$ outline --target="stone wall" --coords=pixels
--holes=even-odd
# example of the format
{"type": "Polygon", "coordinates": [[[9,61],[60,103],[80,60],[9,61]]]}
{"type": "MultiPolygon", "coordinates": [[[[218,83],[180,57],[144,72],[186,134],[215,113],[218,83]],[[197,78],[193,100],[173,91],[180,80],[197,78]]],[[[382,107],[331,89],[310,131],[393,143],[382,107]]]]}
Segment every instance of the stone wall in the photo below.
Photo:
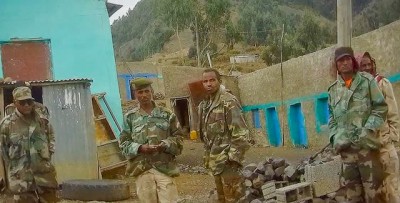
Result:
{"type": "MultiPolygon", "coordinates": [[[[307,147],[319,147],[324,146],[327,142],[327,125],[318,125],[317,111],[322,109],[316,106],[318,99],[323,103],[325,98],[327,97],[326,92],[329,85],[336,79],[332,72],[333,56],[334,46],[322,50],[284,62],[282,66],[282,73],[280,64],[268,67],[245,75],[239,76],[238,80],[238,84],[240,92],[240,97],[246,113],[246,118],[256,140],[261,144],[269,144],[268,126],[266,118],[266,112],[276,109],[279,121],[277,122],[281,129],[280,137],[283,133],[283,145],[293,146],[293,137],[296,137],[295,132],[291,127],[288,127],[289,123],[296,125],[291,119],[296,118],[301,123],[302,117],[297,118],[296,116],[292,117],[287,115],[297,115],[296,109],[296,105],[301,105],[302,116],[303,116],[306,130],[307,147]],[[251,111],[258,110],[260,114],[260,120],[261,128],[255,129],[251,111]]],[[[400,49],[400,20],[374,31],[352,39],[352,42],[355,52],[369,51],[376,60],[379,72],[388,77],[392,81],[397,100],[400,101],[400,57],[399,59],[400,49]]]]}

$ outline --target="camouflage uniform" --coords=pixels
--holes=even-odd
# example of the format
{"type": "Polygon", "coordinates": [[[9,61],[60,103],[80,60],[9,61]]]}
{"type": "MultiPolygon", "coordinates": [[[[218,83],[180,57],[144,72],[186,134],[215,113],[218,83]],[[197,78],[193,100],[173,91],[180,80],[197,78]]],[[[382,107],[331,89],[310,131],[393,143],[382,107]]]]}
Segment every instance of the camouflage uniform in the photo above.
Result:
{"type": "MultiPolygon", "coordinates": [[[[38,102],[34,102],[34,109],[41,119],[45,119],[45,120],[49,121],[50,115],[47,107],[42,104],[38,102]]],[[[15,110],[16,107],[15,106],[13,102],[5,107],[5,116],[12,114],[15,110]]]]}
{"type": "MultiPolygon", "coordinates": [[[[139,107],[132,110],[126,114],[124,119],[123,130],[119,138],[120,146],[122,153],[128,160],[128,165],[126,171],[126,175],[138,177],[147,172],[161,173],[171,177],[179,176],[179,169],[176,163],[175,157],[181,154],[183,147],[183,143],[180,126],[175,115],[169,110],[163,107],[157,106],[153,103],[155,107],[149,116],[145,111],[139,107]],[[160,144],[161,142],[165,143],[166,147],[165,151],[152,154],[142,154],[138,152],[140,146],[145,144],[154,145],[160,144]]],[[[137,184],[138,192],[141,186],[137,184]]]]}
{"type": "MultiPolygon", "coordinates": [[[[3,158],[6,164],[9,190],[14,194],[14,197],[17,202],[26,200],[34,202],[40,201],[45,202],[58,200],[55,196],[55,192],[58,185],[56,179],[56,171],[51,161],[51,157],[54,152],[54,133],[51,126],[48,122],[44,122],[34,110],[33,117],[29,119],[23,115],[16,109],[13,113],[5,117],[1,122],[0,127],[1,149],[3,158]]],[[[22,91],[28,91],[26,88],[22,91]]]]}
{"type": "Polygon", "coordinates": [[[200,127],[200,136],[204,144],[205,149],[204,160],[205,167],[211,169],[211,172],[214,177],[217,189],[219,202],[238,202],[244,195],[244,180],[240,172],[245,152],[250,148],[249,139],[249,132],[241,112],[241,107],[235,96],[223,90],[219,89],[215,96],[213,101],[207,100],[202,101],[199,105],[200,127]]]}
{"type": "Polygon", "coordinates": [[[380,153],[381,162],[383,163],[384,170],[388,175],[384,182],[385,201],[388,202],[395,203],[400,202],[399,180],[399,159],[395,148],[394,143],[399,141],[399,130],[400,120],[397,105],[391,83],[385,78],[379,80],[378,84],[385,98],[385,100],[388,106],[388,111],[387,118],[385,123],[379,130],[379,136],[381,139],[383,147],[381,148],[380,153]]]}
{"type": "Polygon", "coordinates": [[[328,90],[329,94],[329,105],[330,117],[329,121],[330,139],[333,145],[341,155],[343,163],[342,179],[346,192],[346,198],[348,202],[384,202],[382,191],[380,190],[384,178],[383,167],[379,159],[379,151],[381,144],[377,134],[378,129],[383,125],[387,112],[387,106],[374,78],[370,74],[358,72],[354,74],[352,83],[349,89],[346,87],[342,77],[338,77],[338,80],[331,85],[328,90]]]}

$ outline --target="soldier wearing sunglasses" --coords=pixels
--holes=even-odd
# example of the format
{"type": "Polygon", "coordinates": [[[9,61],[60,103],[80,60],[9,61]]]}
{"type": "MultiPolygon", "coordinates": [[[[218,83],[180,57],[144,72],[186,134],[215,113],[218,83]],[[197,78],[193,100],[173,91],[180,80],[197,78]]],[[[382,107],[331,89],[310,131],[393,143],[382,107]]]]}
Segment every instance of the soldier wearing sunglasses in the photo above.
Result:
{"type": "Polygon", "coordinates": [[[8,190],[12,193],[14,202],[55,202],[58,200],[56,196],[56,190],[58,186],[55,168],[51,162],[51,158],[54,152],[54,134],[49,123],[44,121],[35,110],[35,103],[29,87],[18,87],[13,90],[13,94],[15,109],[12,113],[4,118],[0,125],[0,131],[1,151],[7,170],[8,190]]]}

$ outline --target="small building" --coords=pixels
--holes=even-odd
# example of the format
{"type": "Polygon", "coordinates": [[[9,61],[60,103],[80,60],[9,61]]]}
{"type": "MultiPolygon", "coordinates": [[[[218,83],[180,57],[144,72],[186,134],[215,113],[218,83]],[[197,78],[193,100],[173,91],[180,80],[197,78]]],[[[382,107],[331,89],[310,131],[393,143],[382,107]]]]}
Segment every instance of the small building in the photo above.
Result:
{"type": "Polygon", "coordinates": [[[256,62],[259,57],[260,56],[256,54],[254,55],[243,55],[231,56],[230,58],[230,62],[231,64],[240,63],[247,63],[256,62]]]}
{"type": "Polygon", "coordinates": [[[58,1],[38,0],[34,1],[26,0],[15,1],[11,0],[2,0],[0,8],[0,77],[10,77],[14,80],[65,80],[71,78],[89,78],[94,79],[91,88],[94,93],[105,92],[111,108],[115,116],[122,122],[122,114],[115,65],[115,61],[109,19],[109,15],[116,11],[120,6],[108,3],[104,0],[78,0],[58,1]]]}
{"type": "MultiPolygon", "coordinates": [[[[56,141],[55,148],[55,153],[53,159],[57,173],[57,178],[59,182],[70,179],[97,179],[99,175],[98,171],[97,152],[97,147],[95,133],[91,93],[90,88],[90,84],[93,80],[85,79],[71,79],[67,80],[52,80],[30,81],[32,89],[32,94],[36,101],[43,103],[48,108],[50,115],[50,122],[54,128],[56,141]]],[[[0,103],[1,115],[4,115],[4,107],[13,102],[12,91],[15,86],[11,83],[0,84],[0,103]]]]}

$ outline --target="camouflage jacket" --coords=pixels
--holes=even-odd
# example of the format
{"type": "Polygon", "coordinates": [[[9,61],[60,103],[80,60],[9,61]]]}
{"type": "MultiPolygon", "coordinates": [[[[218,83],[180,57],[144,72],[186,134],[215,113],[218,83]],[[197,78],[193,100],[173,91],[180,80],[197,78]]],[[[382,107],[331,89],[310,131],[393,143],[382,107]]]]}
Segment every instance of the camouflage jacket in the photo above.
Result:
{"type": "Polygon", "coordinates": [[[241,107],[234,95],[220,89],[217,93],[212,102],[204,100],[199,104],[198,111],[199,109],[200,122],[199,129],[201,138],[204,143],[205,150],[204,159],[205,168],[210,168],[213,175],[217,175],[223,172],[225,165],[228,161],[235,162],[241,166],[245,152],[249,149],[250,145],[249,131],[246,124],[241,111],[241,107]]]}
{"type": "MultiPolygon", "coordinates": [[[[48,121],[49,121],[50,116],[48,108],[42,104],[38,102],[34,102],[34,110],[36,111],[40,118],[45,119],[48,121]]],[[[15,107],[14,103],[10,103],[12,104],[7,105],[4,112],[5,116],[12,114],[15,110],[16,107],[15,107]]]]}
{"type": "MultiPolygon", "coordinates": [[[[398,108],[392,86],[389,80],[385,78],[383,78],[378,81],[378,85],[381,91],[388,106],[388,111],[386,119],[386,121],[382,127],[380,128],[379,133],[383,146],[384,145],[394,142],[398,142],[399,140],[399,136],[400,120],[398,108]]],[[[377,77],[374,78],[377,79],[377,77]]]]}
{"type": "Polygon", "coordinates": [[[179,175],[179,170],[176,164],[175,157],[181,154],[183,147],[182,133],[180,125],[175,115],[168,109],[156,105],[155,107],[149,116],[145,111],[138,107],[130,111],[126,114],[124,119],[123,130],[120,135],[119,141],[122,154],[129,160],[127,165],[126,174],[132,176],[137,176],[146,171],[153,168],[169,176],[175,176],[179,175]],[[156,153],[151,155],[138,153],[139,145],[148,144],[156,145],[162,142],[165,143],[167,147],[165,151],[156,153]]]}
{"type": "Polygon", "coordinates": [[[36,189],[36,186],[52,187],[54,188],[58,187],[55,168],[51,162],[51,157],[54,152],[54,145],[55,141],[53,129],[49,123],[41,120],[35,111],[35,118],[29,121],[25,119],[22,114],[15,110],[13,113],[7,116],[1,121],[0,128],[1,148],[2,154],[7,170],[8,183],[10,191],[18,193],[21,192],[32,191],[36,189]]]}
{"type": "Polygon", "coordinates": [[[388,109],[383,96],[376,82],[372,76],[367,73],[358,72],[354,76],[350,88],[347,88],[344,81],[341,77],[329,87],[329,110],[330,114],[329,123],[329,130],[330,140],[334,147],[341,146],[351,146],[368,149],[379,149],[381,145],[378,137],[377,132],[384,122],[388,109]]]}

